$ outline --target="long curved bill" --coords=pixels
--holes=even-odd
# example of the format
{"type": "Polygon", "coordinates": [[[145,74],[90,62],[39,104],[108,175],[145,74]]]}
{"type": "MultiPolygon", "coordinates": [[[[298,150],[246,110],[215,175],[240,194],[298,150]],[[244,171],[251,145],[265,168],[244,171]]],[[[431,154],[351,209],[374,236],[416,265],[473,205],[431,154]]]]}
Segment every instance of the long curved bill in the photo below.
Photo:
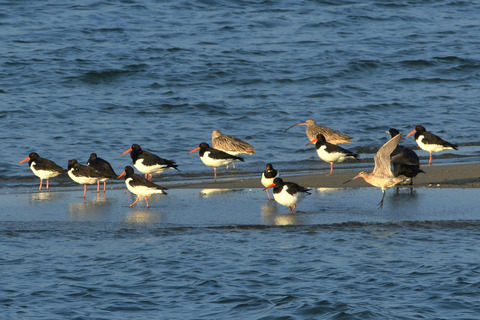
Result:
{"type": "Polygon", "coordinates": [[[116,178],[118,179],[122,177],[122,176],[126,174],[126,171],[124,171],[116,178]]]}
{"type": "Polygon", "coordinates": [[[409,133],[406,137],[408,137],[413,134],[416,133],[416,129],[415,129],[409,133]]]}
{"type": "Polygon", "coordinates": [[[304,122],[300,123],[298,123],[291,126],[284,130],[284,133],[288,131],[290,128],[301,125],[306,125],[306,123],[304,122]]]}
{"type": "Polygon", "coordinates": [[[200,147],[196,147],[196,148],[192,150],[189,152],[187,153],[190,154],[199,150],[200,150],[200,147]]]}
{"type": "Polygon", "coordinates": [[[21,161],[17,163],[20,164],[22,163],[30,160],[30,157],[28,157],[24,159],[21,161]]]}
{"type": "Polygon", "coordinates": [[[132,151],[132,148],[129,148],[129,149],[123,152],[122,155],[124,155],[132,151]]]}

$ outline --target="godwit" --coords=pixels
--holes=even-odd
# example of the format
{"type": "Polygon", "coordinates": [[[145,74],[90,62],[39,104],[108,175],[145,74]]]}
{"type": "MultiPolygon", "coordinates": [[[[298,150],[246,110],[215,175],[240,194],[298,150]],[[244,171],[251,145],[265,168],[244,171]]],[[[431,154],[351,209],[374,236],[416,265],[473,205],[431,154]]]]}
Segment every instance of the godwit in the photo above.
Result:
{"type": "Polygon", "coordinates": [[[284,132],[287,132],[290,128],[301,125],[307,125],[306,132],[307,137],[310,141],[315,139],[318,134],[323,134],[325,138],[328,142],[336,145],[344,143],[351,143],[352,137],[342,134],[327,127],[321,126],[316,124],[315,120],[309,119],[304,122],[298,123],[291,126],[287,128],[284,132]]]}
{"type": "Polygon", "coordinates": [[[19,164],[29,160],[29,166],[32,171],[36,176],[40,178],[40,183],[39,190],[42,190],[43,180],[46,179],[46,189],[49,190],[49,179],[57,176],[63,173],[66,173],[66,170],[61,167],[54,162],[48,159],[40,157],[37,153],[33,152],[28,155],[30,156],[17,163],[19,164]]]}
{"type": "Polygon", "coordinates": [[[334,144],[327,142],[323,134],[318,134],[314,139],[310,141],[307,145],[315,143],[315,147],[318,155],[320,159],[326,162],[330,162],[330,172],[329,176],[333,174],[333,162],[343,162],[347,158],[353,158],[358,159],[359,155],[355,153],[334,144]]]}
{"type": "Polygon", "coordinates": [[[409,133],[407,137],[413,134],[415,134],[414,136],[415,140],[420,148],[430,153],[429,164],[431,167],[432,163],[432,152],[440,152],[447,149],[453,149],[458,150],[458,146],[446,141],[432,133],[428,132],[423,126],[417,125],[414,130],[409,133]]]}
{"type": "Polygon", "coordinates": [[[128,207],[131,207],[138,202],[141,196],[145,197],[146,203],[146,207],[149,208],[148,196],[155,194],[161,194],[168,195],[164,190],[169,190],[166,188],[162,187],[143,177],[139,175],[134,174],[134,169],[130,166],[126,166],[125,169],[118,177],[119,178],[125,175],[125,183],[129,191],[137,196],[137,199],[128,207]]]}
{"type": "MultiPolygon", "coordinates": [[[[395,177],[402,175],[410,178],[410,185],[414,184],[413,183],[413,178],[417,176],[417,174],[422,172],[425,173],[424,171],[420,169],[420,164],[418,156],[414,151],[407,147],[401,145],[397,145],[397,146],[391,154],[391,162],[394,168],[393,173],[395,177]]],[[[399,133],[398,129],[390,128],[387,132],[390,136],[392,138],[399,133]]]]}
{"type": "Polygon", "coordinates": [[[109,179],[115,179],[118,177],[117,176],[110,164],[110,163],[103,159],[98,157],[96,153],[92,153],[89,158],[87,164],[87,166],[89,166],[95,169],[103,178],[97,180],[97,193],[99,192],[99,188],[100,182],[101,180],[104,184],[104,188],[103,190],[105,193],[106,189],[106,181],[109,179]]]}
{"type": "Polygon", "coordinates": [[[87,197],[86,196],[87,184],[95,184],[98,180],[102,178],[101,174],[99,173],[92,167],[79,164],[77,160],[73,159],[68,161],[68,174],[71,179],[79,184],[84,184],[84,191],[83,198],[87,197]]]}
{"type": "MultiPolygon", "coordinates": [[[[266,165],[266,169],[262,174],[261,181],[262,185],[266,188],[270,185],[272,184],[274,179],[280,176],[279,172],[273,168],[272,164],[268,164],[266,165]]],[[[272,200],[269,194],[269,193],[268,189],[265,189],[267,193],[269,200],[272,200]]]]}
{"type": "Polygon", "coordinates": [[[271,184],[264,189],[267,189],[273,187],[273,195],[275,200],[280,204],[288,207],[292,214],[296,208],[297,204],[308,194],[310,194],[310,189],[301,186],[296,183],[292,182],[285,182],[280,178],[275,178],[271,184]]]}
{"type": "MultiPolygon", "coordinates": [[[[232,155],[247,154],[254,154],[255,152],[254,147],[248,143],[240,139],[233,136],[229,135],[222,134],[219,130],[213,130],[212,135],[212,147],[232,155]]],[[[233,161],[232,164],[233,168],[235,168],[235,164],[233,161]]],[[[227,167],[228,170],[228,164],[227,167]]]]}
{"type": "Polygon", "coordinates": [[[216,182],[216,178],[217,174],[216,172],[216,168],[222,166],[227,165],[237,160],[244,161],[244,159],[240,157],[229,154],[220,150],[215,149],[210,147],[206,142],[202,142],[199,146],[189,152],[189,154],[194,152],[199,151],[200,158],[205,165],[209,166],[214,168],[214,182],[216,182]]]}
{"type": "Polygon", "coordinates": [[[145,174],[145,178],[152,179],[152,174],[157,174],[161,173],[167,169],[174,169],[179,171],[178,167],[175,163],[175,161],[164,159],[154,154],[144,150],[137,144],[133,144],[131,148],[130,148],[121,154],[123,155],[130,152],[133,164],[139,171],[145,174]]]}
{"type": "Polygon", "coordinates": [[[356,176],[350,180],[352,180],[361,177],[368,183],[374,186],[381,188],[383,195],[381,200],[379,204],[378,203],[379,208],[382,208],[386,189],[392,187],[406,179],[407,178],[402,176],[396,177],[394,176],[391,170],[391,163],[390,156],[391,154],[398,144],[400,140],[402,135],[398,134],[385,143],[377,152],[374,157],[375,166],[373,171],[369,173],[362,171],[356,176]]]}

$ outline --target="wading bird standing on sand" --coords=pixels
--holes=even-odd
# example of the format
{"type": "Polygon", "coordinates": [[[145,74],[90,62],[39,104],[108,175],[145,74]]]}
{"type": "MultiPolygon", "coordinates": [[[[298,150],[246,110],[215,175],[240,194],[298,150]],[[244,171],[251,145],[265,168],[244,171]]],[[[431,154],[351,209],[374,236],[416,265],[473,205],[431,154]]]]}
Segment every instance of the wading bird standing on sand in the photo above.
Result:
{"type": "Polygon", "coordinates": [[[379,204],[378,203],[379,209],[383,207],[384,198],[386,189],[394,186],[399,183],[404,181],[407,178],[403,176],[395,177],[391,170],[391,163],[390,156],[391,154],[398,144],[400,140],[402,135],[398,134],[385,143],[377,152],[374,157],[375,166],[373,171],[369,173],[362,171],[356,176],[350,180],[346,181],[345,183],[357,178],[361,177],[368,183],[376,187],[381,188],[383,195],[381,200],[379,204]]]}
{"type": "Polygon", "coordinates": [[[409,133],[407,137],[413,134],[416,142],[420,148],[430,153],[429,164],[431,167],[432,163],[432,152],[440,152],[444,150],[451,149],[458,150],[458,146],[449,142],[444,140],[436,135],[429,132],[421,125],[417,125],[414,130],[409,133]]]}
{"type": "Polygon", "coordinates": [[[288,131],[290,128],[301,125],[307,125],[306,132],[307,137],[310,141],[315,139],[318,134],[323,134],[326,140],[330,143],[335,145],[345,143],[352,143],[350,141],[353,137],[348,136],[333,130],[327,127],[321,126],[316,124],[315,120],[309,119],[304,122],[298,123],[291,126],[286,129],[284,133],[288,131]]]}
{"type": "MultiPolygon", "coordinates": [[[[279,172],[278,171],[274,169],[272,164],[268,164],[266,165],[266,169],[262,174],[261,181],[262,185],[266,188],[273,183],[274,179],[280,176],[279,172]]],[[[269,200],[272,200],[269,194],[269,193],[268,189],[265,189],[269,200]]]]}
{"type": "Polygon", "coordinates": [[[49,179],[57,176],[67,171],[52,161],[48,159],[40,157],[37,153],[33,152],[28,155],[30,156],[17,163],[20,164],[26,161],[29,161],[29,166],[31,170],[36,176],[40,178],[40,183],[39,190],[43,189],[42,188],[44,178],[46,181],[46,189],[49,190],[49,179]]]}
{"type": "Polygon", "coordinates": [[[293,182],[285,182],[280,178],[275,178],[271,184],[264,189],[267,189],[273,187],[273,195],[275,200],[280,204],[288,207],[292,214],[296,208],[297,204],[308,194],[310,194],[310,189],[304,187],[297,184],[293,182]]]}
{"type": "Polygon", "coordinates": [[[104,186],[103,190],[105,194],[106,188],[106,181],[109,179],[115,179],[118,177],[117,176],[110,164],[110,163],[103,159],[98,157],[96,153],[92,153],[89,158],[87,164],[87,166],[89,166],[95,169],[102,177],[101,179],[97,180],[97,193],[99,193],[100,185],[100,181],[104,182],[104,186]]]}
{"type": "Polygon", "coordinates": [[[320,159],[326,162],[330,162],[330,177],[333,173],[333,162],[343,162],[347,158],[351,158],[358,159],[359,155],[355,153],[334,144],[327,142],[323,134],[318,134],[314,139],[310,141],[307,145],[315,143],[315,147],[318,155],[320,159]]]}
{"type": "Polygon", "coordinates": [[[238,160],[240,161],[244,161],[244,159],[210,147],[206,142],[202,142],[199,146],[189,152],[189,154],[194,152],[199,151],[200,158],[205,165],[209,166],[214,168],[214,182],[216,182],[216,178],[217,174],[216,172],[216,168],[221,166],[225,166],[233,162],[238,160]]]}
{"type": "MultiPolygon", "coordinates": [[[[391,162],[393,165],[393,173],[395,177],[402,175],[410,178],[410,185],[414,184],[413,183],[413,178],[417,176],[418,173],[426,173],[420,169],[420,164],[418,155],[414,151],[407,147],[401,145],[397,145],[397,146],[391,154],[391,162]]],[[[392,138],[399,133],[398,129],[390,128],[387,132],[390,136],[392,138]]]]}
{"type": "Polygon", "coordinates": [[[162,187],[143,177],[139,175],[134,174],[134,169],[130,166],[126,166],[125,169],[118,177],[119,178],[125,175],[125,183],[129,191],[137,196],[137,199],[128,207],[131,207],[138,202],[141,196],[145,197],[146,203],[146,207],[149,208],[148,197],[153,194],[161,194],[168,195],[164,190],[169,190],[166,188],[162,187]]]}
{"type": "Polygon", "coordinates": [[[152,174],[157,174],[161,173],[167,169],[174,169],[179,171],[178,167],[175,163],[175,161],[164,159],[154,154],[144,150],[137,144],[133,144],[132,147],[122,153],[123,155],[130,152],[133,164],[139,171],[145,174],[145,178],[152,179],[152,174]]]}
{"type": "MultiPolygon", "coordinates": [[[[212,147],[216,149],[227,153],[236,156],[240,154],[248,154],[253,155],[255,152],[254,147],[248,143],[240,139],[233,136],[229,135],[222,134],[219,130],[213,130],[212,135],[212,147]]],[[[235,170],[235,164],[233,161],[232,166],[235,170]]],[[[228,170],[228,164],[227,167],[228,170]]]]}
{"type": "Polygon", "coordinates": [[[68,160],[68,174],[71,179],[79,184],[84,184],[84,191],[83,198],[87,198],[86,197],[87,184],[93,184],[104,177],[92,167],[84,165],[79,164],[76,159],[68,160]]]}

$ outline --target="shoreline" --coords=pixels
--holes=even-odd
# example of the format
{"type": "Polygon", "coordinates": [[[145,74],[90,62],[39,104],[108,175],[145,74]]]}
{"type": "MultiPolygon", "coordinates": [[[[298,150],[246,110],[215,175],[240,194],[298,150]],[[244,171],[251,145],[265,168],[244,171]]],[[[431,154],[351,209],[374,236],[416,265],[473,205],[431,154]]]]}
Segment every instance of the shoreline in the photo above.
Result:
{"type": "MultiPolygon", "coordinates": [[[[399,184],[398,186],[418,188],[420,187],[451,188],[480,188],[480,164],[475,163],[471,164],[458,164],[423,166],[420,168],[426,172],[421,173],[414,178],[413,185],[403,184],[399,184]]],[[[328,176],[329,169],[322,170],[317,173],[304,173],[296,175],[294,174],[289,175],[280,173],[281,177],[286,181],[292,181],[306,187],[325,188],[348,188],[373,187],[362,179],[358,179],[346,182],[358,174],[361,170],[342,170],[341,168],[334,168],[333,176],[328,176]]],[[[187,189],[220,188],[230,189],[231,188],[263,188],[260,180],[261,172],[258,178],[245,178],[236,180],[230,176],[228,179],[223,179],[221,174],[217,176],[217,182],[209,181],[181,183],[173,183],[168,185],[168,188],[187,189]]],[[[373,168],[365,170],[368,172],[373,170],[373,168]]]]}
{"type": "MultiPolygon", "coordinates": [[[[399,184],[398,187],[419,188],[480,188],[480,163],[469,163],[465,164],[451,164],[427,166],[420,167],[426,172],[418,175],[414,178],[413,185],[405,184],[399,184]]],[[[280,172],[280,176],[286,181],[295,182],[303,186],[313,188],[340,188],[344,189],[355,188],[373,187],[362,179],[350,180],[362,170],[369,172],[373,170],[373,165],[369,168],[343,168],[339,165],[335,168],[332,176],[328,176],[329,168],[325,167],[319,170],[292,172],[280,172]]],[[[222,175],[222,171],[217,177],[217,182],[213,182],[213,171],[211,177],[207,174],[189,181],[167,181],[168,177],[154,178],[154,182],[169,189],[219,189],[264,188],[260,181],[261,171],[256,178],[251,173],[246,175],[239,172],[238,176],[234,174],[222,175]]],[[[24,185],[17,187],[7,186],[0,189],[0,194],[17,194],[38,192],[38,183],[32,185],[24,185]]],[[[57,184],[52,181],[49,192],[65,192],[76,191],[83,188],[67,179],[63,183],[57,184]]],[[[107,182],[107,190],[127,190],[122,180],[107,182]]],[[[96,186],[91,185],[87,186],[88,191],[96,190],[96,186]]],[[[41,192],[48,192],[43,188],[41,192]]]]}

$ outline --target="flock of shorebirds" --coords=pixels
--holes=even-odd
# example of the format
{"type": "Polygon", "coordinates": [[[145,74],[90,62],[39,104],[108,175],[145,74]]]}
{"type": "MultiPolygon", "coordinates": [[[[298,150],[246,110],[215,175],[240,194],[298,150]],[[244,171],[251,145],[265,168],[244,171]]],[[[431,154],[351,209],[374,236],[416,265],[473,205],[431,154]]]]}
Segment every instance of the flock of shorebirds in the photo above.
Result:
{"type": "MultiPolygon", "coordinates": [[[[33,152],[19,163],[29,161],[29,166],[33,173],[40,178],[39,191],[43,185],[43,180],[46,180],[46,189],[49,189],[49,179],[64,173],[68,174],[73,181],[84,185],[84,199],[86,195],[87,184],[97,184],[97,192],[100,192],[100,182],[104,182],[103,192],[105,192],[107,179],[117,179],[124,176],[127,189],[138,197],[130,206],[131,208],[141,197],[145,198],[148,208],[148,196],[155,194],[165,194],[167,189],[152,182],[152,174],[159,174],[168,169],[178,170],[178,165],[173,161],[162,158],[141,148],[138,144],[134,144],[121,155],[130,154],[134,167],[144,175],[136,175],[132,166],[126,166],[124,171],[120,175],[116,174],[111,165],[105,160],[92,153],[86,165],[82,165],[75,159],[69,160],[67,171],[49,159],[40,157],[37,153],[33,152]]],[[[411,185],[415,176],[421,172],[419,159],[416,153],[412,150],[399,144],[402,136],[397,129],[387,130],[391,137],[376,153],[374,157],[375,166],[372,172],[363,171],[345,183],[358,178],[362,178],[373,186],[381,188],[383,195],[378,207],[383,207],[385,190],[409,179],[411,185]]],[[[218,167],[231,165],[235,168],[234,161],[244,161],[240,154],[254,154],[255,150],[252,145],[234,136],[222,134],[219,130],[213,130],[212,135],[212,147],[203,142],[188,154],[198,151],[201,161],[207,166],[214,168],[214,181],[216,181],[218,167]]],[[[306,145],[314,144],[318,155],[321,160],[330,163],[330,171],[329,175],[333,175],[333,162],[342,162],[348,158],[358,158],[358,154],[337,145],[344,143],[351,143],[352,137],[342,134],[327,127],[318,125],[311,118],[303,122],[295,124],[287,128],[285,132],[294,126],[307,125],[306,134],[310,142],[306,145]]],[[[292,182],[286,182],[281,179],[278,171],[274,169],[272,164],[267,164],[266,169],[262,174],[261,181],[270,200],[269,188],[273,188],[273,197],[279,204],[288,207],[292,214],[298,203],[309,193],[309,189],[292,182]]],[[[418,124],[407,136],[414,134],[415,140],[420,148],[430,153],[429,165],[432,165],[432,153],[450,149],[457,149],[457,145],[448,142],[434,134],[429,132],[422,126],[418,124]]]]}

